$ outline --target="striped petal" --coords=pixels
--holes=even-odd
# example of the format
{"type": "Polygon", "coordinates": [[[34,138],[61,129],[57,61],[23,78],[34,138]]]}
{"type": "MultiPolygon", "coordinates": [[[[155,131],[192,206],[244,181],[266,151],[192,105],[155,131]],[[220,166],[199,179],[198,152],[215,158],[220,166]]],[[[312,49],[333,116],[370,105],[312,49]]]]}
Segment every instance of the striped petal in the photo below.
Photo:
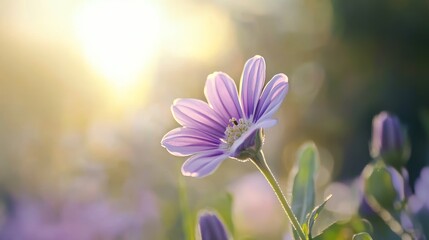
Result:
{"type": "Polygon", "coordinates": [[[194,99],[176,99],[173,104],[172,109],[173,115],[177,122],[183,126],[188,128],[197,129],[201,131],[211,135],[217,138],[222,138],[224,134],[225,128],[222,118],[206,103],[200,100],[194,99]]]}
{"type": "Polygon", "coordinates": [[[278,109],[283,101],[288,91],[288,79],[286,75],[282,74],[277,74],[271,79],[265,88],[259,101],[258,104],[254,121],[258,121],[267,119],[271,117],[278,109]]]}
{"type": "Polygon", "coordinates": [[[176,156],[186,156],[197,153],[217,149],[220,143],[220,140],[213,137],[200,131],[195,129],[185,128],[176,128],[165,135],[161,141],[161,145],[167,149],[170,153],[176,156]]]}
{"type": "Polygon", "coordinates": [[[217,113],[222,116],[225,126],[228,126],[229,120],[233,117],[239,120],[243,115],[242,108],[241,108],[235,83],[227,74],[220,72],[216,72],[209,75],[207,79],[204,91],[206,97],[208,102],[217,113]]]}
{"type": "Polygon", "coordinates": [[[240,83],[240,94],[243,107],[244,113],[247,119],[254,115],[256,108],[257,103],[261,93],[263,86],[265,82],[265,75],[266,67],[264,58],[260,56],[255,56],[247,61],[244,67],[240,83]]]}
{"type": "Polygon", "coordinates": [[[219,166],[228,156],[227,154],[223,152],[218,150],[207,152],[199,154],[194,155],[187,160],[185,162],[182,166],[182,174],[186,176],[201,178],[209,175],[213,173],[219,166]]]}

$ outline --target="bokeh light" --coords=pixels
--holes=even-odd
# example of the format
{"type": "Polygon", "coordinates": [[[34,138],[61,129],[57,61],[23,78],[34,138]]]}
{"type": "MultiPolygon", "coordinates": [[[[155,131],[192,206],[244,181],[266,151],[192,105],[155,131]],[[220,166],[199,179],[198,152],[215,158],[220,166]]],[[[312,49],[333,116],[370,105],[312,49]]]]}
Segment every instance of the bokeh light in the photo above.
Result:
{"type": "Polygon", "coordinates": [[[141,73],[150,69],[154,63],[159,50],[159,43],[161,39],[161,28],[162,12],[158,11],[155,5],[147,1],[130,1],[91,1],[86,3],[77,10],[75,18],[75,30],[88,62],[115,87],[123,91],[128,91],[133,88],[140,77],[145,76],[141,73]]]}
{"type": "Polygon", "coordinates": [[[225,56],[234,45],[235,37],[232,24],[228,16],[217,8],[206,4],[194,6],[190,4],[176,6],[180,8],[174,12],[168,19],[168,28],[165,32],[165,47],[174,55],[181,58],[188,58],[199,61],[208,61],[225,56]]]}

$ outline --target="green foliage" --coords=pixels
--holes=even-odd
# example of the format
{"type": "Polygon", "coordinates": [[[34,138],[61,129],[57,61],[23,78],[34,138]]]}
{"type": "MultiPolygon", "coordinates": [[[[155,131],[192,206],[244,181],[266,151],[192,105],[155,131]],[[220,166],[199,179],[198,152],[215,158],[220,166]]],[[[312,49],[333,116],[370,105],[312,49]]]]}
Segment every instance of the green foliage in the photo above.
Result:
{"type": "Polygon", "coordinates": [[[350,240],[356,234],[364,232],[372,232],[372,228],[371,224],[367,221],[356,216],[347,221],[342,221],[336,222],[331,225],[324,230],[321,234],[311,239],[314,240],[330,240],[334,239],[339,240],[350,240]]]}
{"type": "MultiPolygon", "coordinates": [[[[307,234],[312,230],[308,228],[307,215],[313,210],[315,203],[315,184],[314,180],[319,159],[317,149],[314,143],[304,143],[300,148],[298,152],[296,166],[297,164],[298,169],[294,179],[293,185],[292,196],[292,209],[297,218],[299,222],[303,227],[304,232],[307,234]]],[[[296,239],[298,239],[295,230],[294,235],[296,239]]]]}
{"type": "Polygon", "coordinates": [[[316,172],[316,167],[318,159],[318,154],[316,146],[312,143],[306,143],[299,149],[297,161],[298,170],[295,176],[293,185],[292,196],[292,207],[293,211],[301,224],[305,222],[307,214],[314,208],[315,196],[315,185],[314,180],[316,172]]]}
{"type": "Polygon", "coordinates": [[[324,202],[315,208],[313,210],[309,216],[308,217],[307,224],[306,224],[308,227],[308,232],[309,239],[312,239],[312,236],[311,231],[315,222],[318,217],[320,213],[323,209],[328,200],[333,196],[331,195],[329,195],[324,201],[324,202]]]}
{"type": "Polygon", "coordinates": [[[397,194],[393,185],[392,178],[391,174],[384,165],[380,164],[374,165],[368,165],[364,171],[365,181],[365,192],[369,197],[373,197],[377,202],[380,206],[389,211],[394,209],[394,203],[397,198],[397,194]]]}
{"type": "Polygon", "coordinates": [[[360,233],[353,235],[353,239],[351,240],[372,240],[372,238],[368,233],[364,232],[363,232],[361,233],[360,233]]]}
{"type": "Polygon", "coordinates": [[[195,221],[193,216],[195,215],[190,209],[187,195],[187,191],[185,182],[183,176],[179,176],[179,198],[181,213],[182,226],[183,228],[184,239],[188,239],[191,240],[195,239],[195,225],[196,227],[195,221]]]}

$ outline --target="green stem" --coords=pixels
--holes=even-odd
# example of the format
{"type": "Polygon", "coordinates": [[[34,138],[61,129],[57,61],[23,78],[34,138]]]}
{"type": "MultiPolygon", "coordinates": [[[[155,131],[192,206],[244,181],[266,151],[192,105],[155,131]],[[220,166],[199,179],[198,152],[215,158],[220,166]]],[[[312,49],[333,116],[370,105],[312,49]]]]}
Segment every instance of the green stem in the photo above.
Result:
{"type": "Polygon", "coordinates": [[[182,216],[182,225],[184,237],[184,239],[193,240],[195,239],[194,232],[194,225],[191,211],[189,207],[189,205],[187,193],[186,184],[184,179],[183,176],[179,176],[179,203],[180,209],[182,216]]]}
{"type": "Polygon", "coordinates": [[[251,157],[252,161],[264,176],[271,186],[280,202],[292,226],[298,234],[301,240],[306,240],[307,238],[302,228],[292,210],[281,189],[279,185],[271,171],[265,159],[264,155],[262,151],[259,151],[251,157]]]}

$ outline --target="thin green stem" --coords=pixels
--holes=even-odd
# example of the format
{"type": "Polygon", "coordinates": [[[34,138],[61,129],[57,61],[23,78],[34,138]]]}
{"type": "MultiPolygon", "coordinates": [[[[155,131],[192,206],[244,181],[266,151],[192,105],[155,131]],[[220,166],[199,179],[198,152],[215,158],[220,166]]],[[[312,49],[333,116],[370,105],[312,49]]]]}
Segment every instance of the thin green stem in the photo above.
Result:
{"type": "Polygon", "coordinates": [[[183,229],[184,239],[193,240],[195,239],[194,232],[194,225],[191,211],[189,207],[186,184],[184,179],[183,176],[179,176],[179,203],[180,209],[182,216],[182,227],[183,229]]]}
{"type": "Polygon", "coordinates": [[[262,151],[258,151],[255,155],[252,156],[251,160],[257,167],[264,176],[271,186],[280,202],[292,226],[296,231],[298,235],[301,240],[306,240],[307,238],[302,228],[292,210],[279,185],[266,162],[264,155],[262,151]]]}

